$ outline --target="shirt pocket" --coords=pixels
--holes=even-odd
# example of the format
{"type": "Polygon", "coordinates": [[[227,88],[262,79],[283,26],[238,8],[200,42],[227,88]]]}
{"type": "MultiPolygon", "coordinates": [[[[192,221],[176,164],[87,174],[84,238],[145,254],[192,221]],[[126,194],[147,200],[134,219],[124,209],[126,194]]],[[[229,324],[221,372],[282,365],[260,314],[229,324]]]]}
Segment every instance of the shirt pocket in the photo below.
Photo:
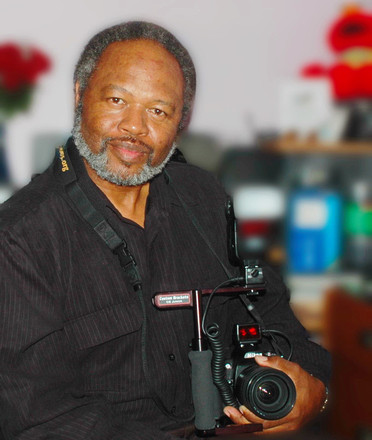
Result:
{"type": "Polygon", "coordinates": [[[84,350],[102,344],[119,337],[138,331],[142,324],[142,320],[136,304],[132,303],[121,303],[89,314],[70,321],[65,324],[64,329],[67,338],[72,346],[79,350],[84,350]]]}

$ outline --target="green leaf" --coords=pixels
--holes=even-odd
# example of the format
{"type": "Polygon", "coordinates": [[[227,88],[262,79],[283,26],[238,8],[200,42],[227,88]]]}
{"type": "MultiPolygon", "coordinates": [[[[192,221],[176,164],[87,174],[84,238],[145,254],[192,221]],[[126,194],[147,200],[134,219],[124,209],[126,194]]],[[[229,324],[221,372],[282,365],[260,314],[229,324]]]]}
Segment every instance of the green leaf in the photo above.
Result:
{"type": "Polygon", "coordinates": [[[5,118],[9,118],[19,112],[27,111],[31,104],[34,88],[35,87],[29,86],[25,86],[20,89],[15,91],[10,91],[0,88],[0,112],[5,118]]]}

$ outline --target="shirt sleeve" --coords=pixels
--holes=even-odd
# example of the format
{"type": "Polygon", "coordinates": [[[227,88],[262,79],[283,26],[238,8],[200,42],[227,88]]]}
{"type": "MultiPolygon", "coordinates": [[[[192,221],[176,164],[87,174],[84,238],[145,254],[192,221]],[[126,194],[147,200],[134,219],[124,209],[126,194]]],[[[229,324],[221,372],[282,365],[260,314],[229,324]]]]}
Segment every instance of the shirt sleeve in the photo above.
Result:
{"type": "Polygon", "coordinates": [[[0,238],[0,262],[1,266],[0,285],[0,409],[0,419],[2,435],[5,439],[30,440],[48,439],[69,440],[97,439],[104,440],[168,440],[176,438],[151,425],[151,421],[144,423],[130,421],[118,424],[114,418],[111,403],[104,397],[91,396],[84,393],[81,368],[73,352],[68,345],[63,327],[63,304],[53,286],[38,265],[32,253],[38,250],[29,248],[27,242],[8,233],[2,232],[0,238]]]}

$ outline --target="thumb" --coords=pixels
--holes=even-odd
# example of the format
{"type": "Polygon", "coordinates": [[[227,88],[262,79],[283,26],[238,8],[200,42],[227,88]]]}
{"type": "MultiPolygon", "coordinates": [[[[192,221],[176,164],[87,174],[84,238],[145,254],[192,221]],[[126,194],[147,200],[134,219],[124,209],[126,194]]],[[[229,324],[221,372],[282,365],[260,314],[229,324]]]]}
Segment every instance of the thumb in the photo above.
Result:
{"type": "Polygon", "coordinates": [[[269,357],[267,356],[260,355],[256,355],[254,358],[255,362],[260,365],[263,366],[269,366],[269,357]]]}
{"type": "Polygon", "coordinates": [[[255,356],[255,360],[258,365],[263,366],[279,369],[284,369],[289,366],[288,365],[288,361],[276,355],[274,356],[265,356],[257,355],[259,356],[255,356]]]}

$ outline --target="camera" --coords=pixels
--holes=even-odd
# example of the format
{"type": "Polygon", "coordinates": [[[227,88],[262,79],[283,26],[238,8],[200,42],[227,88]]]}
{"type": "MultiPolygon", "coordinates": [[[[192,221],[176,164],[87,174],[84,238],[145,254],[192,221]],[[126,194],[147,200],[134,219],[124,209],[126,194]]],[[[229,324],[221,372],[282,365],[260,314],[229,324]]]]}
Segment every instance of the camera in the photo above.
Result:
{"type": "Polygon", "coordinates": [[[290,377],[281,371],[272,368],[259,366],[254,359],[256,355],[275,356],[276,354],[272,352],[261,352],[257,351],[258,346],[262,338],[261,328],[259,324],[248,324],[246,325],[236,325],[234,329],[234,338],[235,348],[231,360],[226,361],[225,365],[227,382],[231,387],[235,396],[240,404],[245,406],[251,411],[261,418],[268,420],[275,420],[286,416],[292,409],[296,400],[296,391],[295,386],[290,377]]]}

